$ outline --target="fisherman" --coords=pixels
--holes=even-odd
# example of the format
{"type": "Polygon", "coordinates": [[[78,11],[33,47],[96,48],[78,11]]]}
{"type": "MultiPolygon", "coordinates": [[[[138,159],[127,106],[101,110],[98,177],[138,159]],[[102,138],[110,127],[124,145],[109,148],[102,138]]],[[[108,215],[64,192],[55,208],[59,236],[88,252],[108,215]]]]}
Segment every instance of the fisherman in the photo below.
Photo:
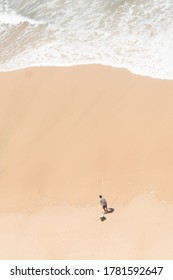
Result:
{"type": "Polygon", "coordinates": [[[104,214],[108,213],[107,204],[106,199],[101,196],[103,195],[99,195],[100,200],[100,204],[102,207],[104,211],[104,214]]]}

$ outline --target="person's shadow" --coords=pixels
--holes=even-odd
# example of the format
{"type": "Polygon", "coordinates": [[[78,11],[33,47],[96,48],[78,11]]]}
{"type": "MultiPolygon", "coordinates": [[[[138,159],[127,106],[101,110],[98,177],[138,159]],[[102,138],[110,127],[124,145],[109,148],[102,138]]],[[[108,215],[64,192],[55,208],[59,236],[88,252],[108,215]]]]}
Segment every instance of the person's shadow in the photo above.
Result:
{"type": "Polygon", "coordinates": [[[108,213],[113,213],[114,212],[114,208],[108,208],[108,209],[107,213],[110,214],[108,213]]]}

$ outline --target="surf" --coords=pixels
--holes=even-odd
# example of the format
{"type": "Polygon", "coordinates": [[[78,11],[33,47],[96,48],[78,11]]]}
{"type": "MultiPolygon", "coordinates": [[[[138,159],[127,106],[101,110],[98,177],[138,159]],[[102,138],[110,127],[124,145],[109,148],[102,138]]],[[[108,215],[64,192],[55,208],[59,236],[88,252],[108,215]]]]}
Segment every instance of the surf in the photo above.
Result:
{"type": "Polygon", "coordinates": [[[0,71],[10,71],[33,66],[69,66],[85,64],[99,64],[125,68],[136,74],[148,76],[163,79],[173,79],[173,67],[172,63],[173,55],[173,50],[172,46],[173,38],[173,3],[169,0],[145,1],[141,0],[137,1],[111,0],[107,1],[103,0],[90,0],[86,1],[80,0],[74,2],[69,0],[40,1],[41,0],[18,0],[4,1],[0,0],[0,47],[1,51],[0,56],[0,71]]]}

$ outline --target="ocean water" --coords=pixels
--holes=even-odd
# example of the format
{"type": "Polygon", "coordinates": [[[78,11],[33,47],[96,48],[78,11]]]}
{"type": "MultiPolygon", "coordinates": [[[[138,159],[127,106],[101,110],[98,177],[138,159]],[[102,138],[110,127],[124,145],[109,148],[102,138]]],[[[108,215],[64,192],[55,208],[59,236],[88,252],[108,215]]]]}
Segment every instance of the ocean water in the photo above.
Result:
{"type": "Polygon", "coordinates": [[[108,65],[114,67],[121,67],[129,69],[133,73],[164,79],[173,79],[173,0],[0,0],[0,71],[9,71],[32,66],[67,66],[83,64],[99,64],[108,65]]]}

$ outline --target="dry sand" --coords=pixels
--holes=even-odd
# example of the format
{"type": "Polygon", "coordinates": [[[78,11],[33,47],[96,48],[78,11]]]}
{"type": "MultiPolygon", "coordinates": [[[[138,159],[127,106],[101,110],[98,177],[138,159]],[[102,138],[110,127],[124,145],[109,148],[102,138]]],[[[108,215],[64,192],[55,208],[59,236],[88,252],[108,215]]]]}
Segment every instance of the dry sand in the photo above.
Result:
{"type": "Polygon", "coordinates": [[[67,68],[34,68],[0,74],[0,222],[1,226],[0,235],[0,259],[173,259],[173,128],[173,81],[165,81],[133,75],[124,70],[100,66],[82,66],[67,68]],[[98,196],[101,192],[106,198],[109,206],[115,209],[114,213],[106,215],[105,222],[100,222],[99,217],[101,212],[98,196]]]}

